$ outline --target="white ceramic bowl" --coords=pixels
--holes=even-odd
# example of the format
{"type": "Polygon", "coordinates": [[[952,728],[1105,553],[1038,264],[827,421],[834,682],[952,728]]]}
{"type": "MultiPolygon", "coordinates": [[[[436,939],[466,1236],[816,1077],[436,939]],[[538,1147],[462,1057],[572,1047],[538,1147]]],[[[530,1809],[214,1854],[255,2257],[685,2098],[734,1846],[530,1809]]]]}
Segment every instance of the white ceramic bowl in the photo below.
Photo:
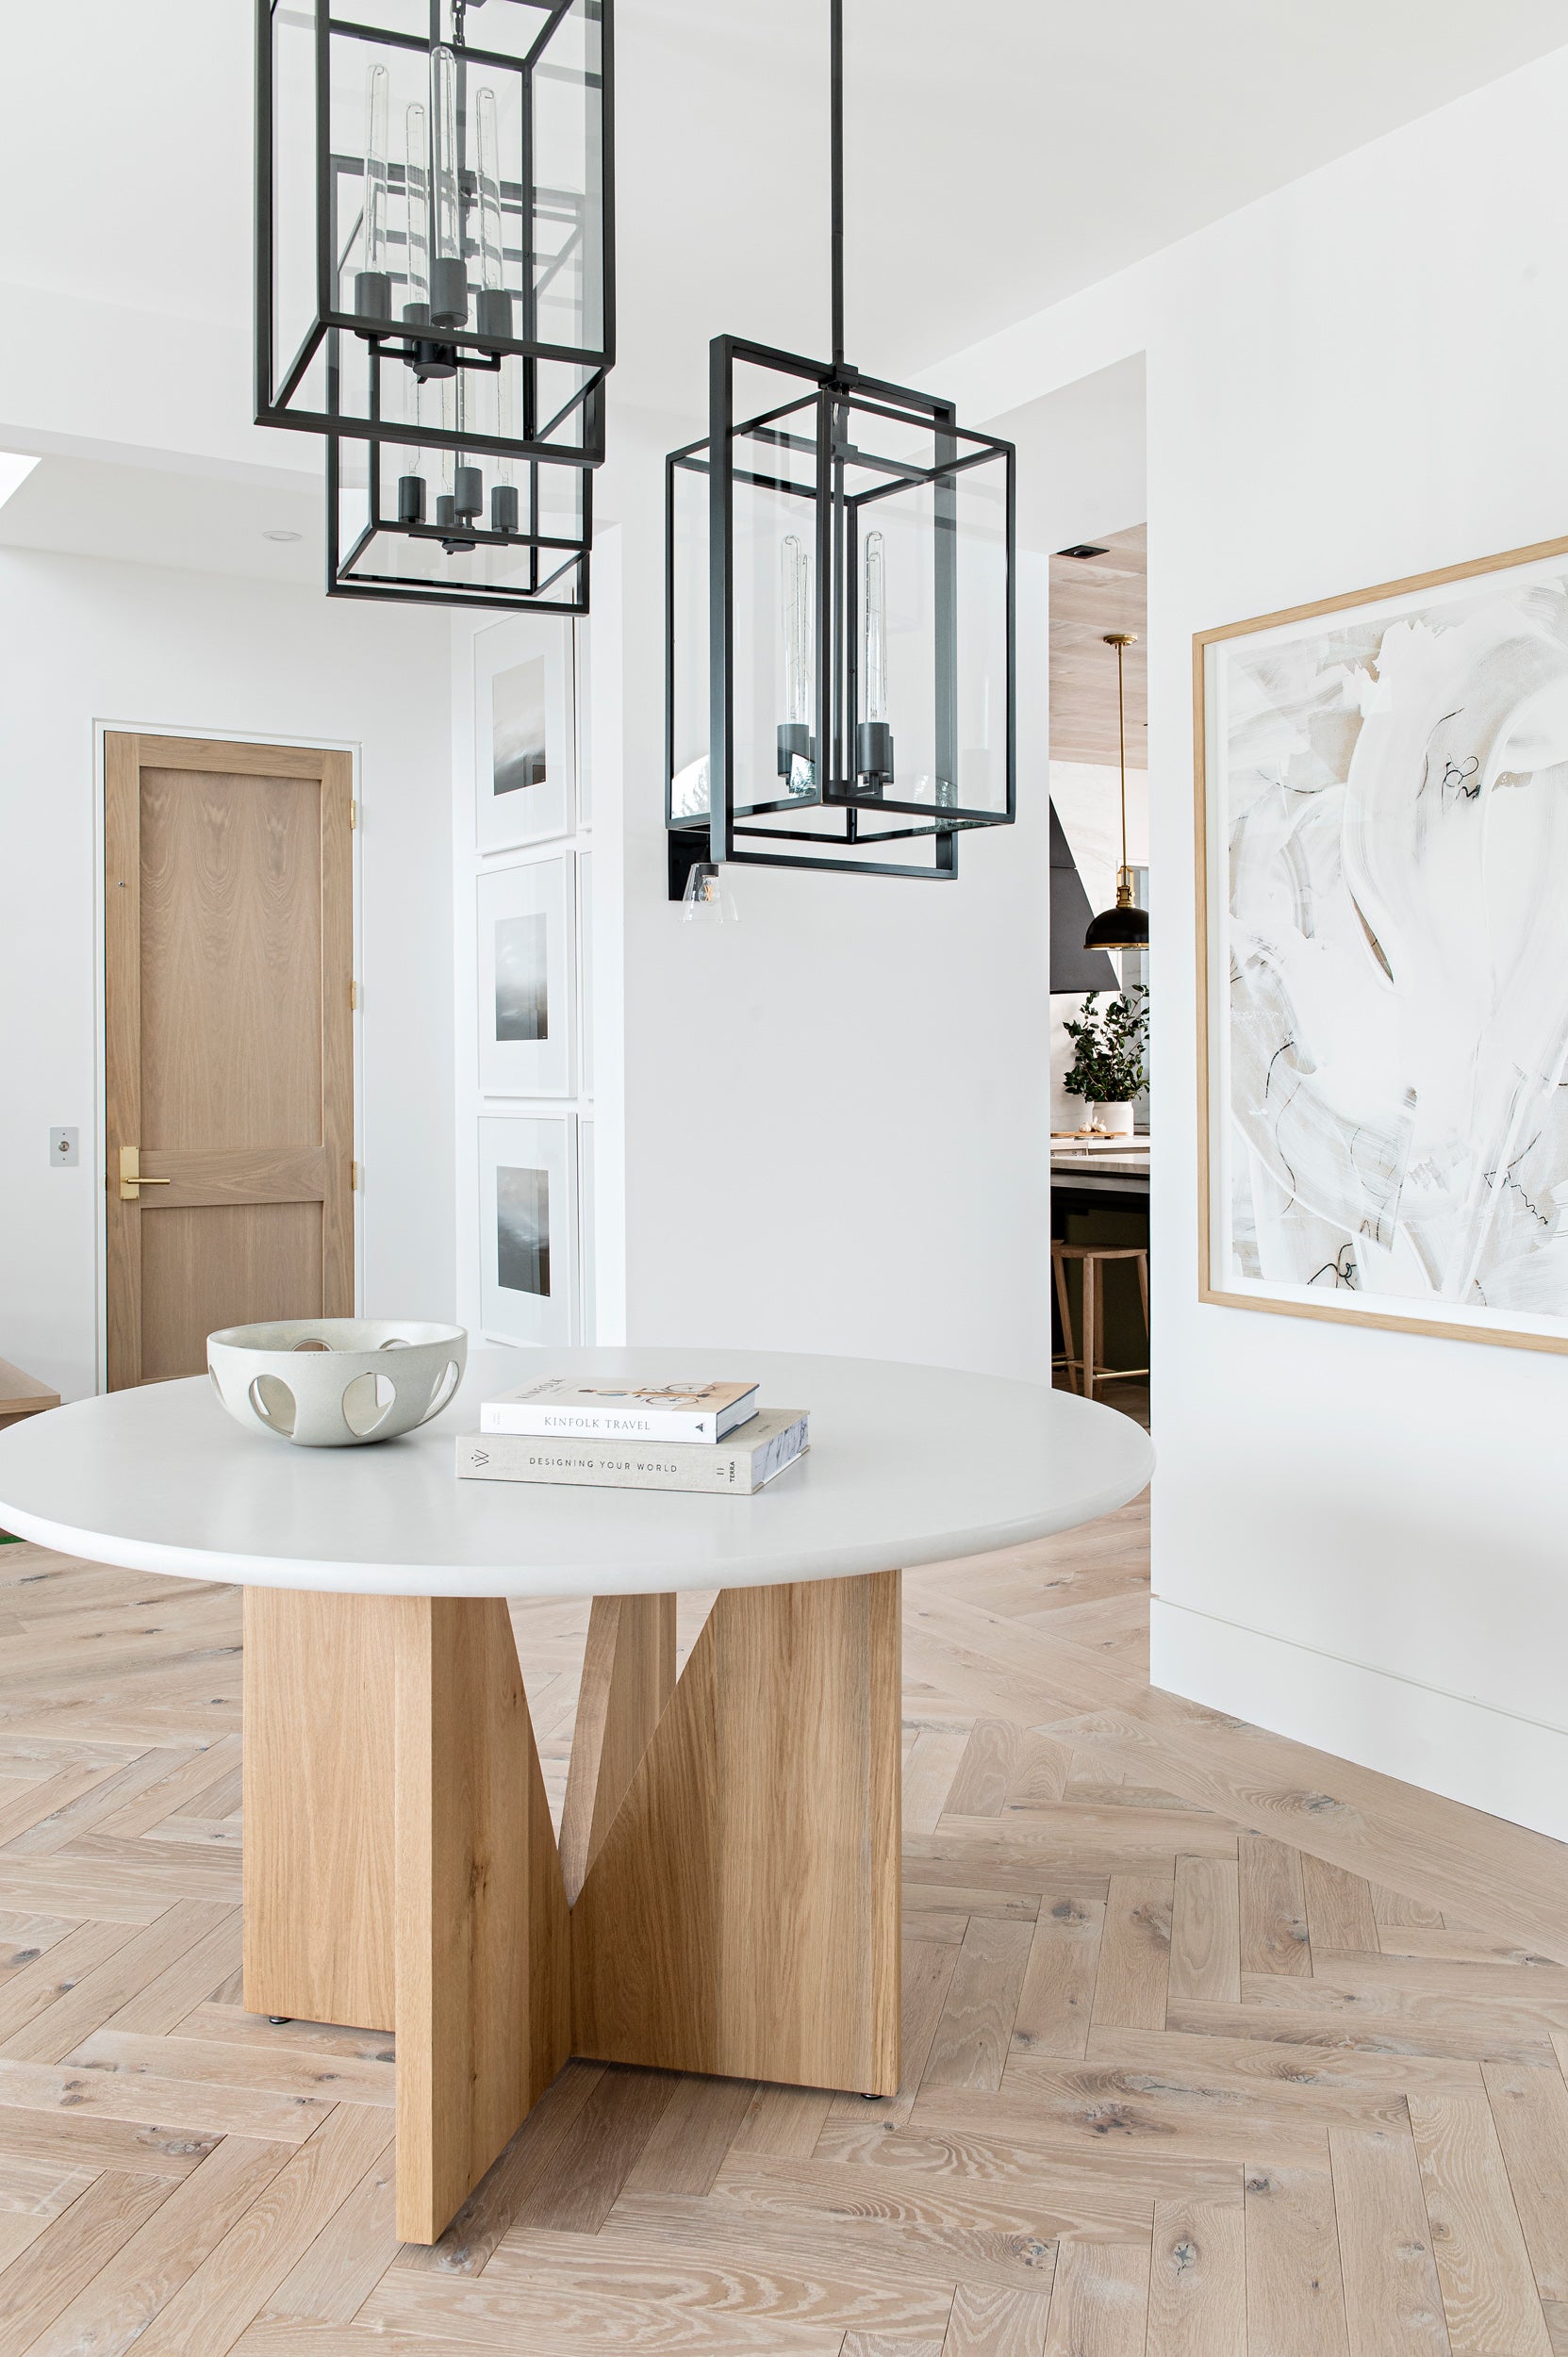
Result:
{"type": "Polygon", "coordinates": [[[208,1371],[221,1401],[238,1422],[306,1446],[341,1446],[386,1440],[407,1432],[435,1415],[451,1399],[465,1370],[468,1340],[466,1329],[437,1324],[391,1320],[318,1319],[265,1323],[220,1330],[207,1337],[208,1371]]]}

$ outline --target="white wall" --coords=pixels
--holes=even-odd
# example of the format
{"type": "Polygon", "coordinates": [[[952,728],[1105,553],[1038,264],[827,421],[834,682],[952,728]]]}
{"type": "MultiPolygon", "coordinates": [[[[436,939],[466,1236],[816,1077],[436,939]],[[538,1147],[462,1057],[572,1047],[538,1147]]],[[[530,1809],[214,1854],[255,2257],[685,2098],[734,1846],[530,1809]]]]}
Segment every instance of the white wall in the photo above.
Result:
{"type": "MultiPolygon", "coordinates": [[[[1018,826],[963,837],[957,883],[733,868],[737,927],[686,927],[667,894],[663,758],[663,453],[701,426],[624,410],[611,419],[611,462],[596,507],[619,521],[622,554],[627,1332],[630,1339],[863,1354],[1038,1375],[1048,1369],[1047,815],[1043,663],[1023,666],[1018,826]]],[[[1045,648],[1045,565],[1034,561],[1025,577],[1020,643],[1045,648]]]]}
{"type": "Polygon", "coordinates": [[[182,734],[218,733],[350,744],[359,750],[360,1015],[356,1024],[363,1305],[368,1313],[450,1317],[454,1299],[448,632],[447,618],[230,578],[0,549],[0,1353],[73,1397],[96,1388],[103,1191],[96,1025],[100,996],[94,723],[105,722],[182,734]],[[83,1162],[75,1171],[49,1167],[49,1126],[79,1127],[83,1162]]]}
{"type": "Polygon", "coordinates": [[[1142,348],[1147,356],[1148,420],[1154,1199],[1155,1678],[1173,1689],[1560,1836],[1568,1835],[1568,1468],[1560,1438],[1568,1408],[1568,1358],[1200,1306],[1197,1298],[1197,1173],[1190,645],[1193,631],[1551,536],[1568,524],[1568,440],[1563,431],[1568,185],[1560,168],[1568,57],[1561,52],[1296,184],[940,371],[970,411],[1000,410],[1142,348]]]}
{"type": "Polygon", "coordinates": [[[1135,527],[1146,521],[1147,498],[1145,365],[1141,352],[988,420],[987,430],[1015,442],[1017,451],[1015,527],[1018,546],[1048,555],[1065,546],[1135,527]]]}

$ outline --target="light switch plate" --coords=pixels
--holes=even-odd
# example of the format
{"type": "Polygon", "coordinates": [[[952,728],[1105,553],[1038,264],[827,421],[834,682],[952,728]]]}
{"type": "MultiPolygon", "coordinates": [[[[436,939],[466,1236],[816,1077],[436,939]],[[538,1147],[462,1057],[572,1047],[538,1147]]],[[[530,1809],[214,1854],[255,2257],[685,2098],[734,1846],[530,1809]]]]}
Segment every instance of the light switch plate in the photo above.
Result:
{"type": "Polygon", "coordinates": [[[74,1128],[52,1128],[49,1132],[49,1158],[52,1164],[62,1167],[74,1167],[79,1164],[79,1130],[74,1128]]]}

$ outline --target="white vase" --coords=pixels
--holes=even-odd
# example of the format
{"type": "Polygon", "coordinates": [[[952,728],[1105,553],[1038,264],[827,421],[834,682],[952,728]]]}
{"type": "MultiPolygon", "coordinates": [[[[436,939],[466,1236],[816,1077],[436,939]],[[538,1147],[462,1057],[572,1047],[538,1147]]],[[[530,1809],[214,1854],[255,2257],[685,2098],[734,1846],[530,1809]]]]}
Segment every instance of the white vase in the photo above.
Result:
{"type": "Polygon", "coordinates": [[[1093,1104],[1091,1108],[1091,1120],[1102,1129],[1114,1135],[1131,1137],[1133,1130],[1133,1106],[1131,1101],[1093,1104]]]}

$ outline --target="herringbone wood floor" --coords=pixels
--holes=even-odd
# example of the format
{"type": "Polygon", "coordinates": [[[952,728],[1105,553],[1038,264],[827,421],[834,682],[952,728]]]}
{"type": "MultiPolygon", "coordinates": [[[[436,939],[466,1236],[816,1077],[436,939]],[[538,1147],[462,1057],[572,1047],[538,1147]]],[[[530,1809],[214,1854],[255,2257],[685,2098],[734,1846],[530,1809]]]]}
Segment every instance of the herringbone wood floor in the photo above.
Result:
{"type": "MultiPolygon", "coordinates": [[[[1149,1689],[1145,1680],[1147,1508],[1141,1504],[1065,1539],[907,1578],[906,2086],[889,2102],[571,2065],[436,2250],[399,2250],[390,2226],[390,2041],[377,2035],[248,2018],[239,2005],[239,1615],[234,1591],[142,1578],[14,1546],[0,1551],[0,2357],[216,2357],[583,2356],[614,2349],[742,2357],[1544,2357],[1568,2340],[1568,1876],[1559,1846],[1149,1689]]],[[[525,1607],[516,1619],[542,1749],[559,1805],[586,1609],[525,1607]]]]}

